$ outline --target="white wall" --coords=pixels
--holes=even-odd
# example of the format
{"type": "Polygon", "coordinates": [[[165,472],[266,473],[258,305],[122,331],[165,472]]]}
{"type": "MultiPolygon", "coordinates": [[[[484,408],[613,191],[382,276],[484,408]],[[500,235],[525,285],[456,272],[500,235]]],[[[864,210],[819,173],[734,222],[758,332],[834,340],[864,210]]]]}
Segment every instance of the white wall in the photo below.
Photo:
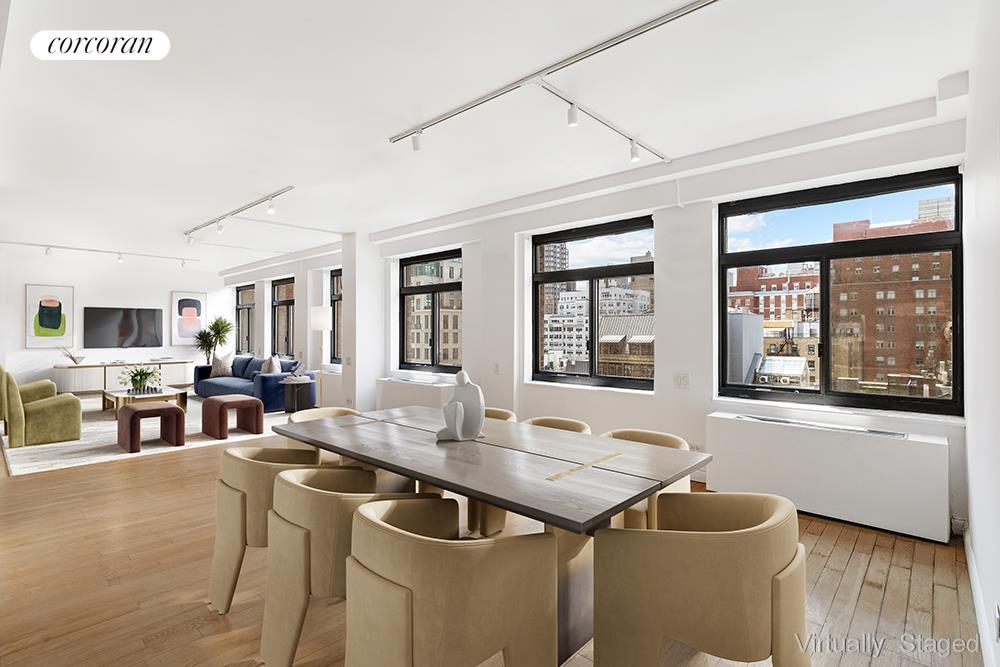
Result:
{"type": "MultiPolygon", "coordinates": [[[[960,122],[899,132],[895,135],[863,139],[848,144],[685,176],[678,185],[672,182],[654,184],[413,237],[385,240],[381,255],[388,259],[462,245],[464,258],[464,367],[483,388],[488,404],[514,409],[520,419],[553,413],[586,420],[597,433],[624,425],[675,432],[697,447],[705,445],[705,416],[718,409],[946,436],[950,442],[951,514],[963,520],[968,515],[963,419],[888,412],[716,399],[716,202],[746,196],[903,173],[960,163],[964,146],[964,124],[960,122]],[[653,393],[530,381],[530,234],[564,227],[598,223],[647,213],[654,216],[656,309],[656,381],[653,393]],[[688,388],[675,388],[672,380],[677,373],[688,374],[688,388]],[[678,206],[677,191],[684,193],[683,206],[678,206]]],[[[388,350],[398,345],[398,324],[391,323],[386,334],[388,350]]],[[[885,475],[906,474],[901,470],[886,470],[885,475]]]]}
{"type": "Polygon", "coordinates": [[[1000,653],[993,610],[1000,599],[1000,495],[1000,449],[997,436],[1000,432],[1000,412],[997,408],[997,373],[1000,368],[1000,354],[996,339],[1000,326],[1000,315],[991,305],[992,289],[997,277],[997,257],[1000,253],[1000,82],[1000,43],[995,34],[996,26],[1000,25],[1000,4],[993,0],[981,0],[970,80],[970,102],[968,123],[964,210],[966,334],[966,412],[968,419],[969,535],[970,567],[978,575],[973,582],[980,612],[979,630],[983,645],[985,664],[996,664],[1000,653]]]}
{"type": "Polygon", "coordinates": [[[120,265],[107,256],[62,252],[47,257],[38,249],[9,249],[0,254],[0,338],[6,347],[5,367],[20,382],[52,377],[52,365],[67,362],[58,349],[25,349],[25,283],[74,286],[75,320],[74,351],[85,355],[87,362],[118,360],[139,360],[162,356],[204,360],[193,347],[170,347],[169,313],[171,305],[171,291],[208,292],[208,318],[221,315],[232,321],[234,305],[232,290],[225,288],[222,279],[215,273],[182,268],[172,262],[153,261],[143,264],[128,260],[120,265]],[[83,349],[83,311],[84,307],[139,307],[164,309],[164,347],[121,349],[83,349]]]}

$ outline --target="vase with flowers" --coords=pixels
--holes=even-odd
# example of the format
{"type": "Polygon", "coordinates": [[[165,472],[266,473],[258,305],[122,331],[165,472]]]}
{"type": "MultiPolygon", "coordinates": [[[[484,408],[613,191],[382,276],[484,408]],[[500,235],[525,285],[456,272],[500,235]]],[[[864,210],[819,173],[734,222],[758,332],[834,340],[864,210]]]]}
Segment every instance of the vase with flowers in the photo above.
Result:
{"type": "Polygon", "coordinates": [[[127,366],[121,372],[119,376],[119,381],[124,384],[130,387],[130,393],[137,394],[148,393],[153,387],[158,387],[161,379],[160,369],[155,366],[127,366]]]}

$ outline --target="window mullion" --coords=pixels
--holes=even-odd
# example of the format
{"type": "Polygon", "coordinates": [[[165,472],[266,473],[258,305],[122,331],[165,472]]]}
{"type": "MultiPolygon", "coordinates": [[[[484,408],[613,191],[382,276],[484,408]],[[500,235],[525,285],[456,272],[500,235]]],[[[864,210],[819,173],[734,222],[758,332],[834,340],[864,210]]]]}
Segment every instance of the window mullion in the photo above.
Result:
{"type": "Polygon", "coordinates": [[[597,353],[599,333],[598,329],[599,325],[599,287],[597,278],[593,278],[588,282],[588,286],[590,301],[590,316],[589,337],[590,367],[590,377],[595,379],[598,375],[597,370],[597,353]]]}
{"type": "Polygon", "coordinates": [[[831,332],[832,320],[832,310],[830,304],[831,283],[830,260],[829,256],[822,256],[820,260],[819,276],[820,296],[819,312],[820,322],[820,339],[819,357],[821,377],[819,391],[820,395],[828,394],[832,386],[831,376],[832,342],[831,332]]]}

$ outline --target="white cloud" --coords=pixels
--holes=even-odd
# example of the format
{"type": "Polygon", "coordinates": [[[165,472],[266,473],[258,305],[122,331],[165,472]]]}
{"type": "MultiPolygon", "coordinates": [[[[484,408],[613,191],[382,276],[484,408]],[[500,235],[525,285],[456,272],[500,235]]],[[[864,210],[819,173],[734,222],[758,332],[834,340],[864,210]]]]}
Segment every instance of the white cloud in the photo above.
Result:
{"type": "Polygon", "coordinates": [[[615,236],[599,237],[569,243],[570,268],[597,266],[629,262],[631,257],[644,255],[646,251],[653,249],[652,230],[643,230],[615,236]]]}
{"type": "Polygon", "coordinates": [[[765,214],[760,213],[759,213],[731,217],[726,220],[726,228],[729,233],[744,233],[756,230],[766,226],[765,214]]]}

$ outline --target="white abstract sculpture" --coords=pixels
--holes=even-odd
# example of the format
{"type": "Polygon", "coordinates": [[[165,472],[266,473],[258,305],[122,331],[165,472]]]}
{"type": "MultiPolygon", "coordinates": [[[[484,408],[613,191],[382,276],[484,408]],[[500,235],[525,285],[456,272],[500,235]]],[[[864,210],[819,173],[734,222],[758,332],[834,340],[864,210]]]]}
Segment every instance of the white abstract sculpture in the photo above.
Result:
{"type": "Polygon", "coordinates": [[[481,387],[471,382],[468,373],[461,370],[456,377],[456,386],[451,399],[443,407],[444,416],[446,427],[437,433],[437,439],[442,440],[452,440],[456,441],[473,440],[478,437],[484,424],[485,416],[485,404],[481,387]]]}

